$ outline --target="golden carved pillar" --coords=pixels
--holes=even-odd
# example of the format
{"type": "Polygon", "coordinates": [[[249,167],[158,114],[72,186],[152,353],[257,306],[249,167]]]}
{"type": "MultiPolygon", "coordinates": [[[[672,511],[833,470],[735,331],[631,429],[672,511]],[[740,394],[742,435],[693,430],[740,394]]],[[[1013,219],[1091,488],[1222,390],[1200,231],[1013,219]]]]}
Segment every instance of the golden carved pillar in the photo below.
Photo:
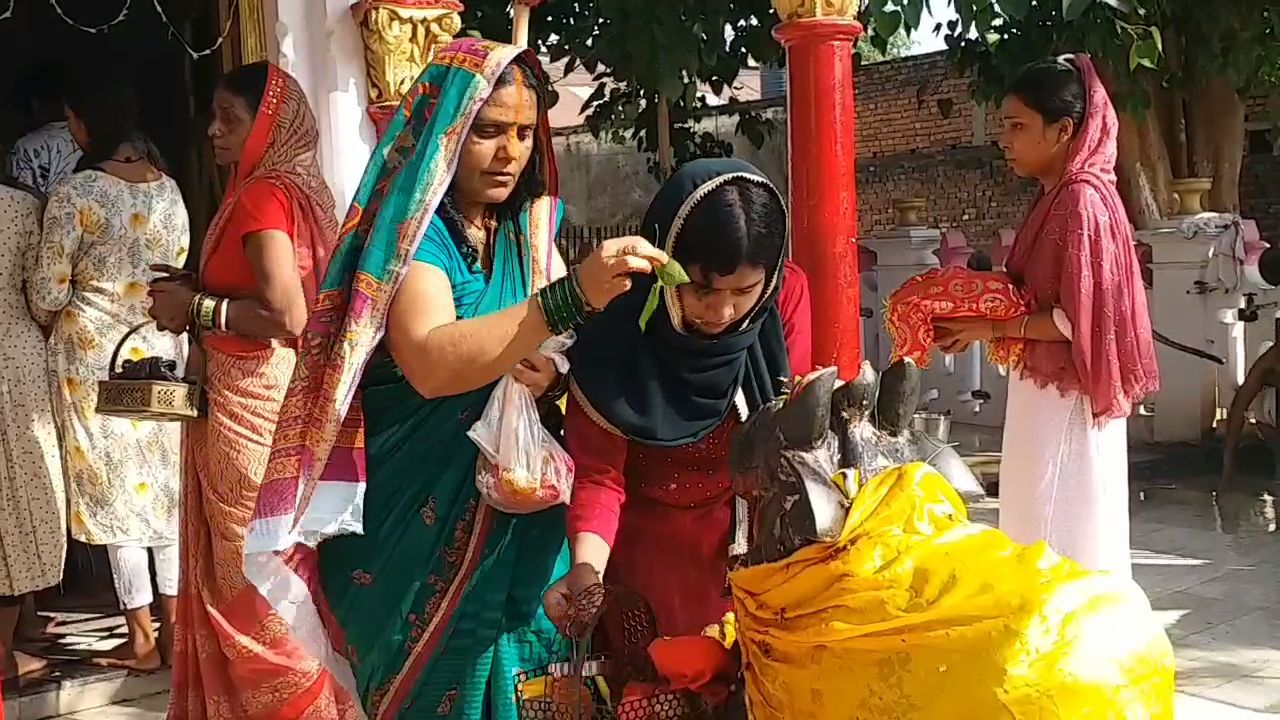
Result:
{"type": "Polygon", "coordinates": [[[268,59],[265,22],[262,0],[240,0],[239,9],[240,13],[239,18],[240,63],[246,65],[268,59]]]}
{"type": "Polygon", "coordinates": [[[361,0],[352,6],[353,15],[360,29],[365,50],[369,104],[367,110],[380,138],[397,105],[428,64],[437,48],[451,41],[462,28],[461,14],[464,5],[456,0],[361,0]]]}

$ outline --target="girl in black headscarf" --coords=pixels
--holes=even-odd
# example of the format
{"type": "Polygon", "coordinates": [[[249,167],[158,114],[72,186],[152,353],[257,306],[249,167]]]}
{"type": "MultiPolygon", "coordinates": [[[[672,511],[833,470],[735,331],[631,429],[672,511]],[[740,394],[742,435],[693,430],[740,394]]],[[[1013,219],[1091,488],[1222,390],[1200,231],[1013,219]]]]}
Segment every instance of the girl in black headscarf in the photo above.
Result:
{"type": "Polygon", "coordinates": [[[563,618],[564,601],[574,591],[608,571],[609,584],[633,591],[651,607],[657,624],[645,633],[650,637],[696,635],[727,613],[726,571],[741,521],[728,476],[729,435],[747,414],[773,399],[786,378],[812,369],[807,282],[799,269],[787,261],[786,216],[781,195],[757,169],[739,160],[697,160],[682,167],[659,191],[645,217],[641,232],[684,266],[693,282],[661,293],[663,300],[643,331],[638,321],[654,279],[637,277],[633,288],[581,330],[571,354],[572,389],[565,420],[566,443],[576,465],[575,488],[567,522],[575,570],[549,590],[544,602],[553,621],[563,618]]]}

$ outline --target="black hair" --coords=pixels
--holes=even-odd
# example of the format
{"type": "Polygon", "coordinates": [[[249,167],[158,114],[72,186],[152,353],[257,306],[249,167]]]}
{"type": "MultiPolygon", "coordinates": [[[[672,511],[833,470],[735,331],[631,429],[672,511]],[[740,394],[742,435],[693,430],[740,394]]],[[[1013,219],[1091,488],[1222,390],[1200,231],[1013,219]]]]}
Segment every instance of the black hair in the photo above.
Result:
{"type": "Polygon", "coordinates": [[[1079,130],[1084,121],[1086,110],[1086,91],[1083,78],[1079,70],[1069,58],[1061,57],[1039,61],[1027,66],[1009,86],[1006,94],[1013,96],[1042,117],[1046,123],[1054,123],[1069,117],[1073,122],[1075,131],[1079,130]]]}
{"type": "Polygon", "coordinates": [[[67,105],[84,126],[89,142],[77,167],[77,171],[95,168],[104,162],[109,161],[122,145],[131,144],[142,153],[149,163],[162,172],[167,171],[157,149],[139,128],[139,118],[134,91],[129,82],[119,75],[94,69],[79,77],[68,94],[67,105]]]}
{"type": "MultiPolygon", "coordinates": [[[[550,160],[543,155],[551,150],[542,146],[540,139],[535,136],[530,157],[507,200],[496,207],[495,217],[498,223],[511,225],[511,231],[518,231],[519,215],[527,203],[547,193],[544,174],[544,165],[550,160]]],[[[520,81],[535,92],[539,122],[549,108],[549,98],[550,88],[545,75],[522,54],[505,67],[494,83],[493,90],[503,89],[520,81]]],[[[471,266],[478,262],[478,249],[468,240],[467,225],[453,197],[451,188],[445,195],[436,213],[444,223],[465,261],[471,266]]]]}
{"type": "Polygon", "coordinates": [[[691,209],[680,228],[674,244],[674,256],[683,266],[700,268],[704,273],[725,276],[732,275],[745,265],[764,267],[767,273],[775,272],[786,249],[787,225],[783,204],[776,190],[761,182],[734,178],[712,191],[691,209]]]}
{"type": "Polygon", "coordinates": [[[60,62],[52,61],[37,64],[27,69],[16,83],[16,93],[25,110],[38,109],[46,109],[54,113],[61,112],[66,102],[69,83],[69,73],[66,66],[60,62]]]}
{"type": "Polygon", "coordinates": [[[228,70],[222,77],[219,84],[220,88],[241,99],[247,106],[251,114],[256,114],[264,97],[269,78],[270,67],[267,61],[259,61],[228,70]]]}

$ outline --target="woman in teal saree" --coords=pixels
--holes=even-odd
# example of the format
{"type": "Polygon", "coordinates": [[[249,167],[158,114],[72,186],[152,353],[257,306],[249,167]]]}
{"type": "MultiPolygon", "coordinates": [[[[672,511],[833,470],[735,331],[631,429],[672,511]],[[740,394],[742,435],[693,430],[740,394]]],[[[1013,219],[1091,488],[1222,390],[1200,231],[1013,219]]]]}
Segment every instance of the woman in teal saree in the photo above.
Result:
{"type": "Polygon", "coordinates": [[[245,569],[300,644],[323,656],[329,643],[345,653],[369,717],[517,720],[514,675],[566,658],[567,649],[540,607],[545,587],[568,570],[563,506],[523,516],[500,513],[487,505],[474,484],[478,450],[465,433],[480,416],[499,377],[509,373],[545,400],[565,385],[536,348],[549,337],[574,329],[630,286],[630,277],[666,262],[666,256],[638,237],[610,240],[568,275],[553,243],[561,215],[546,113],[546,80],[532,52],[471,38],[443,47],[406,98],[365,173],[312,317],[250,530],[245,569]]]}

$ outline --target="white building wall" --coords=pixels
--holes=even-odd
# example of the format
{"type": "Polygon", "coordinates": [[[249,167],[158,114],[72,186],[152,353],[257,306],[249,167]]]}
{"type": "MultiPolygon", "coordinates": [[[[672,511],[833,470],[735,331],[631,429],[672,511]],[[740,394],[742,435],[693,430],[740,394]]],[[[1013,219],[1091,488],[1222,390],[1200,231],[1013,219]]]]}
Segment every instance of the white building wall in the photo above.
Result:
{"type": "Polygon", "coordinates": [[[321,168],[339,205],[339,216],[343,216],[356,190],[376,141],[374,128],[366,113],[367,91],[363,43],[350,10],[351,0],[275,0],[274,17],[269,12],[266,19],[274,22],[274,60],[299,81],[310,102],[319,126],[321,168]]]}

